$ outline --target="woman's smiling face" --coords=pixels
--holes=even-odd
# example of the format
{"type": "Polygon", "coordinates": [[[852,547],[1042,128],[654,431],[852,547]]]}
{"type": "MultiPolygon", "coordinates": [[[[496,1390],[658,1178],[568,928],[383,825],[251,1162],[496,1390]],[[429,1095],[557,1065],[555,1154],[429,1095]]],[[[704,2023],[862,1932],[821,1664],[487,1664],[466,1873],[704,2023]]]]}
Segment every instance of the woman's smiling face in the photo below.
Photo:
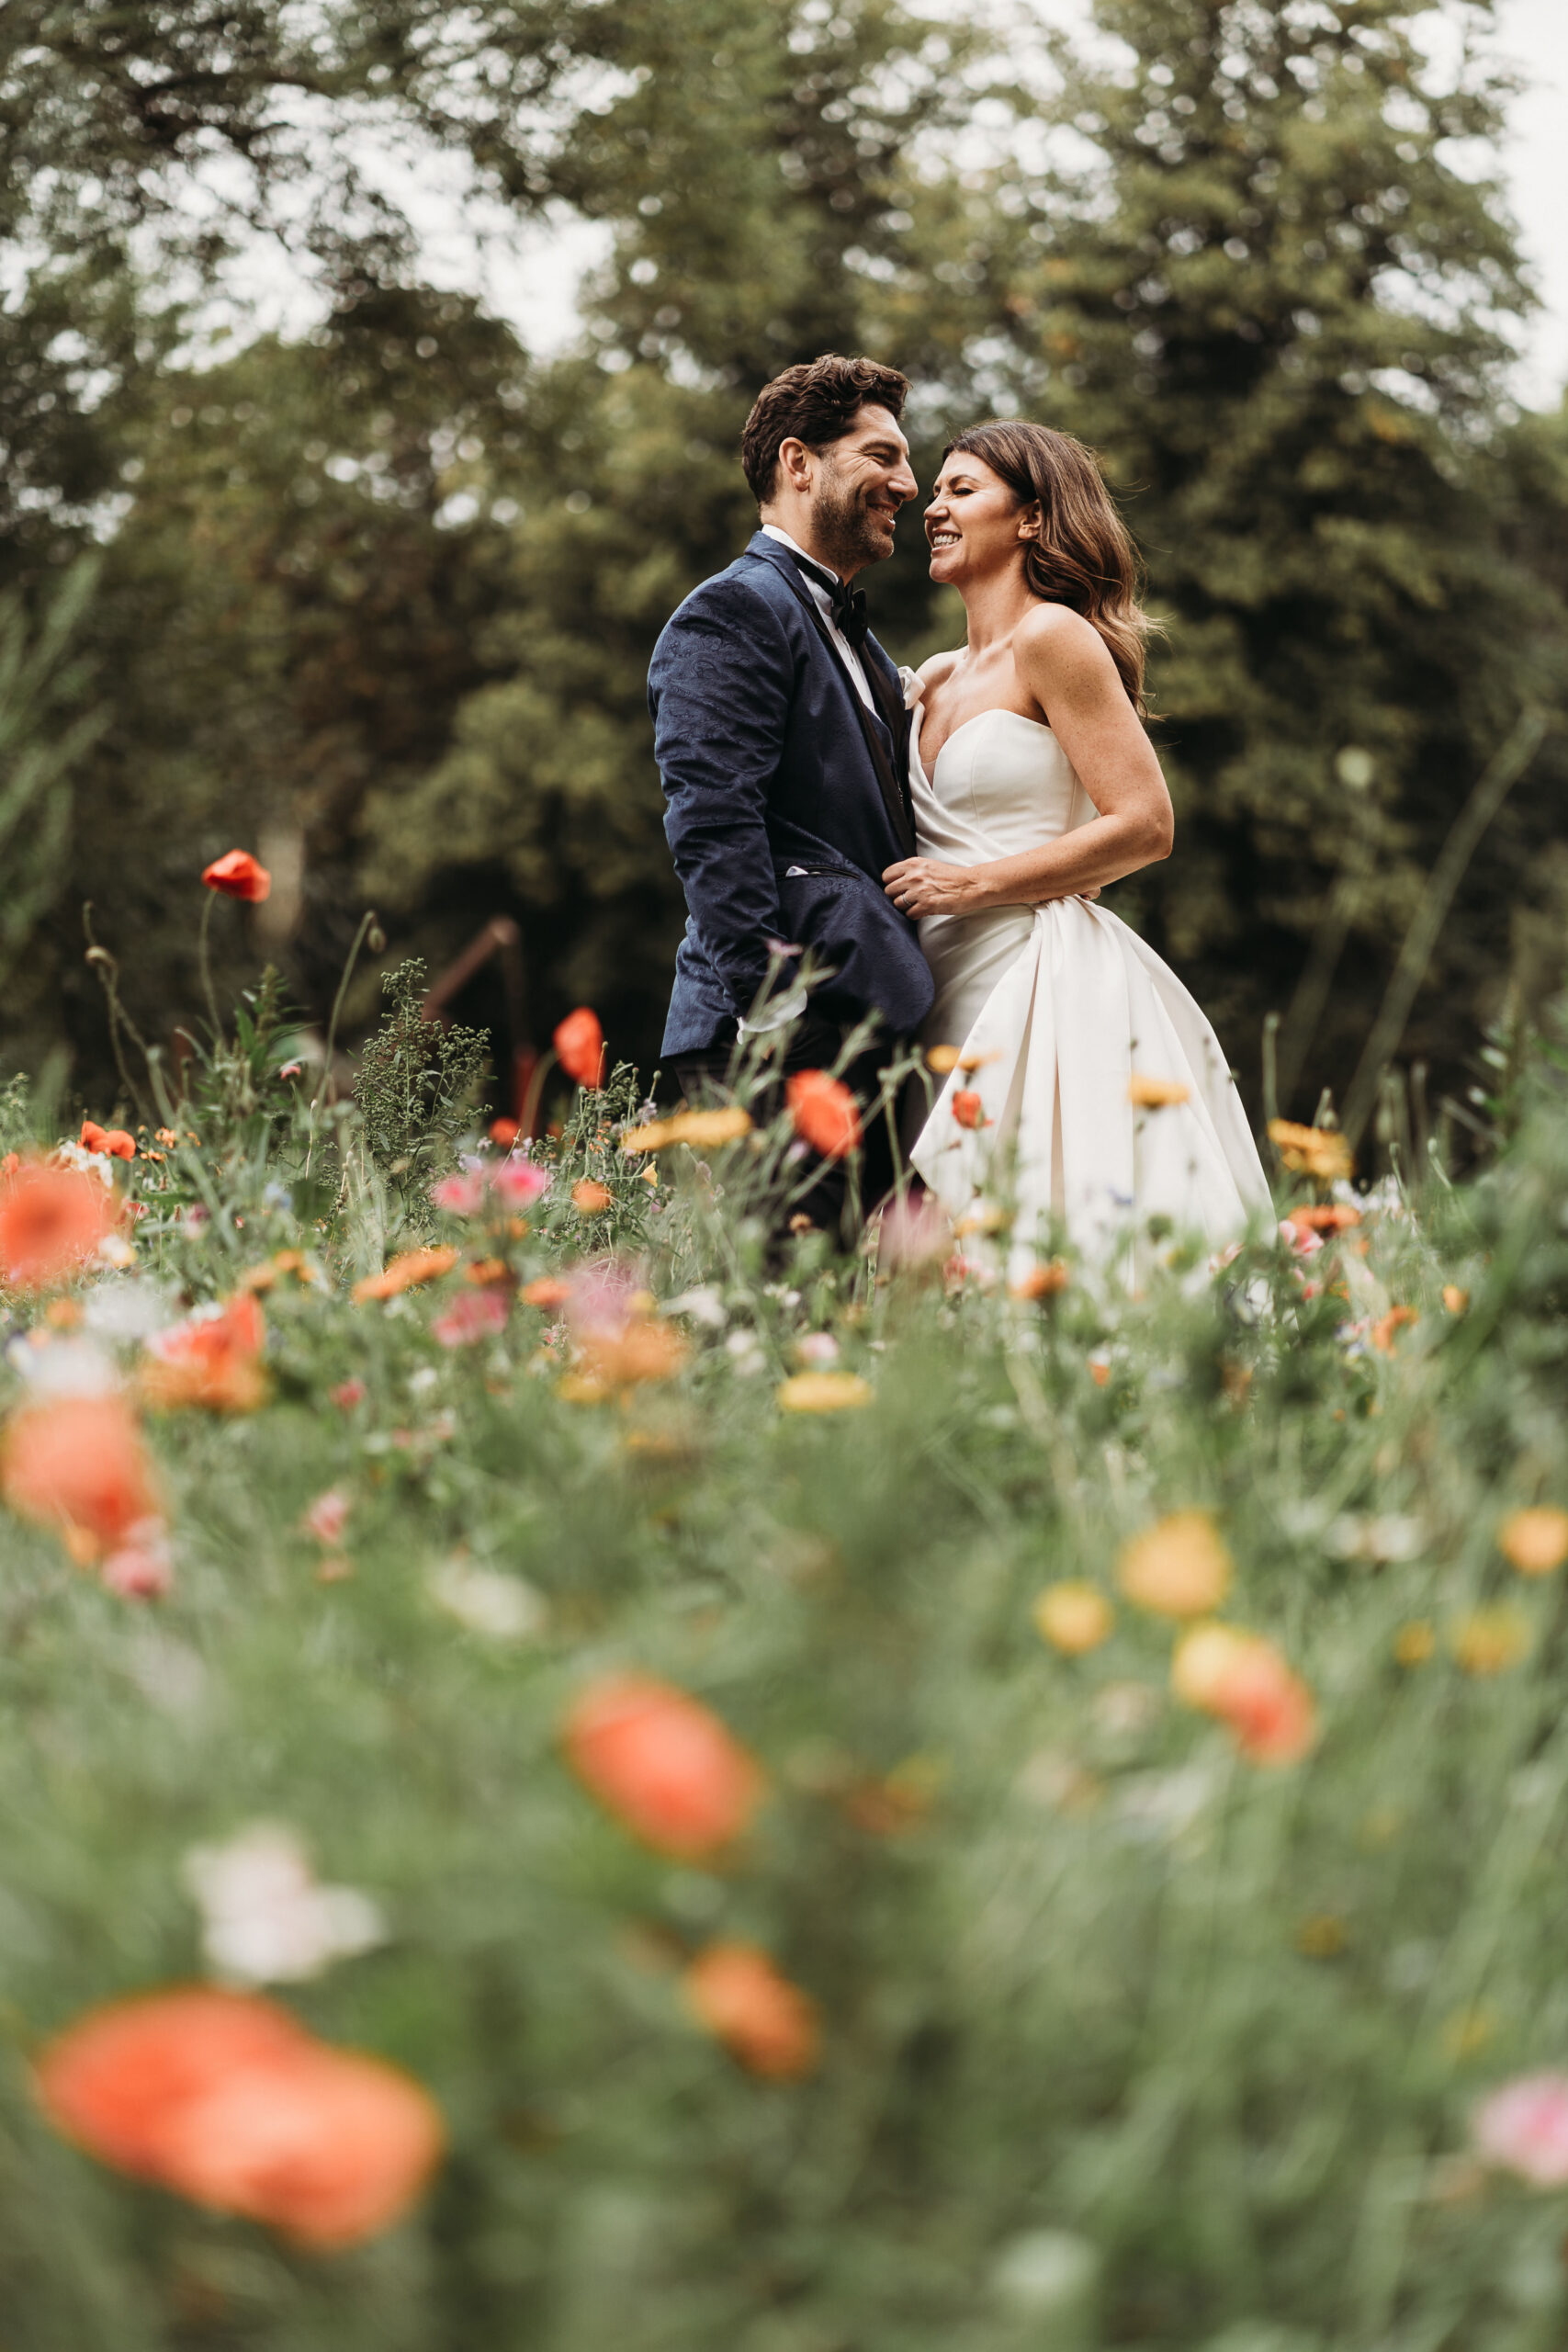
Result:
{"type": "Polygon", "coordinates": [[[1020,506],[1010,486],[984,460],[970,453],[953,452],[945,459],[924,516],[924,526],[931,552],[930,576],[934,582],[959,586],[987,576],[1019,560],[1022,545],[1038,528],[1039,508],[1020,506]]]}

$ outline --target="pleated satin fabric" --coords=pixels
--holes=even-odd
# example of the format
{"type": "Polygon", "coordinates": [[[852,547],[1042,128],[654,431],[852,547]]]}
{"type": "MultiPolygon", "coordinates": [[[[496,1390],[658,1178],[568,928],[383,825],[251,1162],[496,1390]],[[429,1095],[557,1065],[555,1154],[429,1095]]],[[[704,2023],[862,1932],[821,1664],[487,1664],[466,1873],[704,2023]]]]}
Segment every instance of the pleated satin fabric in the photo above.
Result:
{"type": "MultiPolygon", "coordinates": [[[[1025,1272],[1056,1224],[1090,1261],[1118,1259],[1135,1276],[1151,1217],[1167,1219],[1174,1232],[1221,1247],[1270,1211],[1269,1186],[1226,1058],[1208,1021],[1184,985],[1136,934],[1099,903],[1075,899],[920,922],[920,940],[937,984],[923,1042],[959,1047],[965,1065],[949,1075],[910,1151],[912,1165],[957,1221],[990,1202],[1013,1208],[1008,1272],[1025,1272]],[[1188,1088],[1186,1100],[1154,1109],[1132,1101],[1134,1074],[1188,1088]],[[958,1092],[979,1095],[981,1125],[961,1125],[953,1105],[958,1092]]],[[[1034,849],[1092,820],[1097,812],[1051,729],[1008,710],[991,710],[964,724],[945,742],[930,778],[920,760],[918,710],[909,773],[920,855],[966,866],[1034,849]]]]}

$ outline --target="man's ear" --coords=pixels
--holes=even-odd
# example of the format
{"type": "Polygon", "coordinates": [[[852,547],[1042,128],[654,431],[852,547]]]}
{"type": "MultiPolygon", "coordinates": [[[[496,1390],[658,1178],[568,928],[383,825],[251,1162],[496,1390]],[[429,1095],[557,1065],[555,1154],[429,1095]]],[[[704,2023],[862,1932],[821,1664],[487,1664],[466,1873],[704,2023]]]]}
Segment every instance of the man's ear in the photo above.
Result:
{"type": "Polygon", "coordinates": [[[789,487],[800,493],[807,492],[811,488],[814,453],[799,437],[787,436],[780,445],[776,462],[789,487]]]}

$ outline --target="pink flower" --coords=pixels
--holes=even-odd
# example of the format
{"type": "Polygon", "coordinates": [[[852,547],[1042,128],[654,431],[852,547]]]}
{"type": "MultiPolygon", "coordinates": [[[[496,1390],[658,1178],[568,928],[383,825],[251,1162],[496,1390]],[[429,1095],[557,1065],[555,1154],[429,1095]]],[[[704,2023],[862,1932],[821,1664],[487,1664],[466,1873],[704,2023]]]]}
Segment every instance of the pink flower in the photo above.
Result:
{"type": "Polygon", "coordinates": [[[547,1171],[526,1159],[513,1156],[490,1172],[490,1186],[492,1195],[510,1210],[517,1210],[532,1203],[547,1191],[550,1180],[547,1171]]]}
{"type": "Polygon", "coordinates": [[[953,1249],[953,1233],[950,1220],[934,1195],[928,1193],[917,1197],[912,1193],[894,1202],[884,1213],[879,1226],[878,1264],[888,1271],[916,1268],[947,1259],[953,1249]]]}
{"type": "Polygon", "coordinates": [[[483,1173],[477,1170],[466,1170],[442,1178],[432,1186],[431,1198],[436,1205],[462,1216],[473,1216],[480,1211],[484,1202],[485,1188],[483,1173]]]}
{"type": "Polygon", "coordinates": [[[1298,1256],[1308,1257],[1322,1250],[1324,1244],[1321,1233],[1310,1227],[1305,1227],[1287,1219],[1278,1227],[1280,1237],[1298,1256]]]}
{"type": "Polygon", "coordinates": [[[299,1077],[302,1073],[303,1064],[296,1058],[288,1062],[280,1067],[277,1075],[280,1080],[287,1080],[299,1077]]]}
{"type": "Polygon", "coordinates": [[[1568,2075],[1545,2073],[1517,2079],[1496,2089],[1476,2110],[1472,2129],[1477,2152],[1486,2162],[1511,2171],[1535,2187],[1552,2188],[1568,2184],[1568,2075]]]}
{"type": "Polygon", "coordinates": [[[163,1522],[155,1518],[140,1521],[128,1532],[126,1542],[108,1554],[100,1565],[99,1575],[105,1587],[123,1598],[138,1600],[162,1599],[172,1589],[173,1576],[167,1535],[163,1522]]]}
{"type": "Polygon", "coordinates": [[[332,1487],[318,1496],[303,1514],[300,1522],[301,1530],[325,1545],[334,1548],[340,1544],[351,1508],[351,1498],[342,1487],[332,1487]]]}
{"type": "Polygon", "coordinates": [[[367,1391],[366,1384],[356,1377],[352,1377],[334,1386],[329,1393],[331,1401],[344,1410],[353,1409],[365,1400],[367,1391]]]}
{"type": "Polygon", "coordinates": [[[452,1348],[470,1344],[499,1334],[505,1327],[507,1313],[506,1298],[496,1286],[464,1290],[432,1325],[433,1334],[444,1347],[452,1348]]]}

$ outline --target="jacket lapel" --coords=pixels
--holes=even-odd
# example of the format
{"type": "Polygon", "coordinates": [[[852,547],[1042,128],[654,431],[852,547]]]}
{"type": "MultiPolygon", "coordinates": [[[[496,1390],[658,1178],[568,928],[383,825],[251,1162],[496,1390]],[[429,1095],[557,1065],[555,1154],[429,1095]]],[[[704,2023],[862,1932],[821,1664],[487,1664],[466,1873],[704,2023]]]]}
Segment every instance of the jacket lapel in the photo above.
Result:
{"type": "Polygon", "coordinates": [[[915,839],[907,778],[908,714],[902,712],[901,698],[893,695],[884,671],[886,657],[876,648],[877,658],[863,659],[863,665],[887,732],[886,737],[876,724],[828,629],[797,566],[785,548],[759,531],[750,544],[747,551],[773,563],[794,591],[834,663],[864,739],[888,819],[906,856],[915,855],[915,839]]]}

